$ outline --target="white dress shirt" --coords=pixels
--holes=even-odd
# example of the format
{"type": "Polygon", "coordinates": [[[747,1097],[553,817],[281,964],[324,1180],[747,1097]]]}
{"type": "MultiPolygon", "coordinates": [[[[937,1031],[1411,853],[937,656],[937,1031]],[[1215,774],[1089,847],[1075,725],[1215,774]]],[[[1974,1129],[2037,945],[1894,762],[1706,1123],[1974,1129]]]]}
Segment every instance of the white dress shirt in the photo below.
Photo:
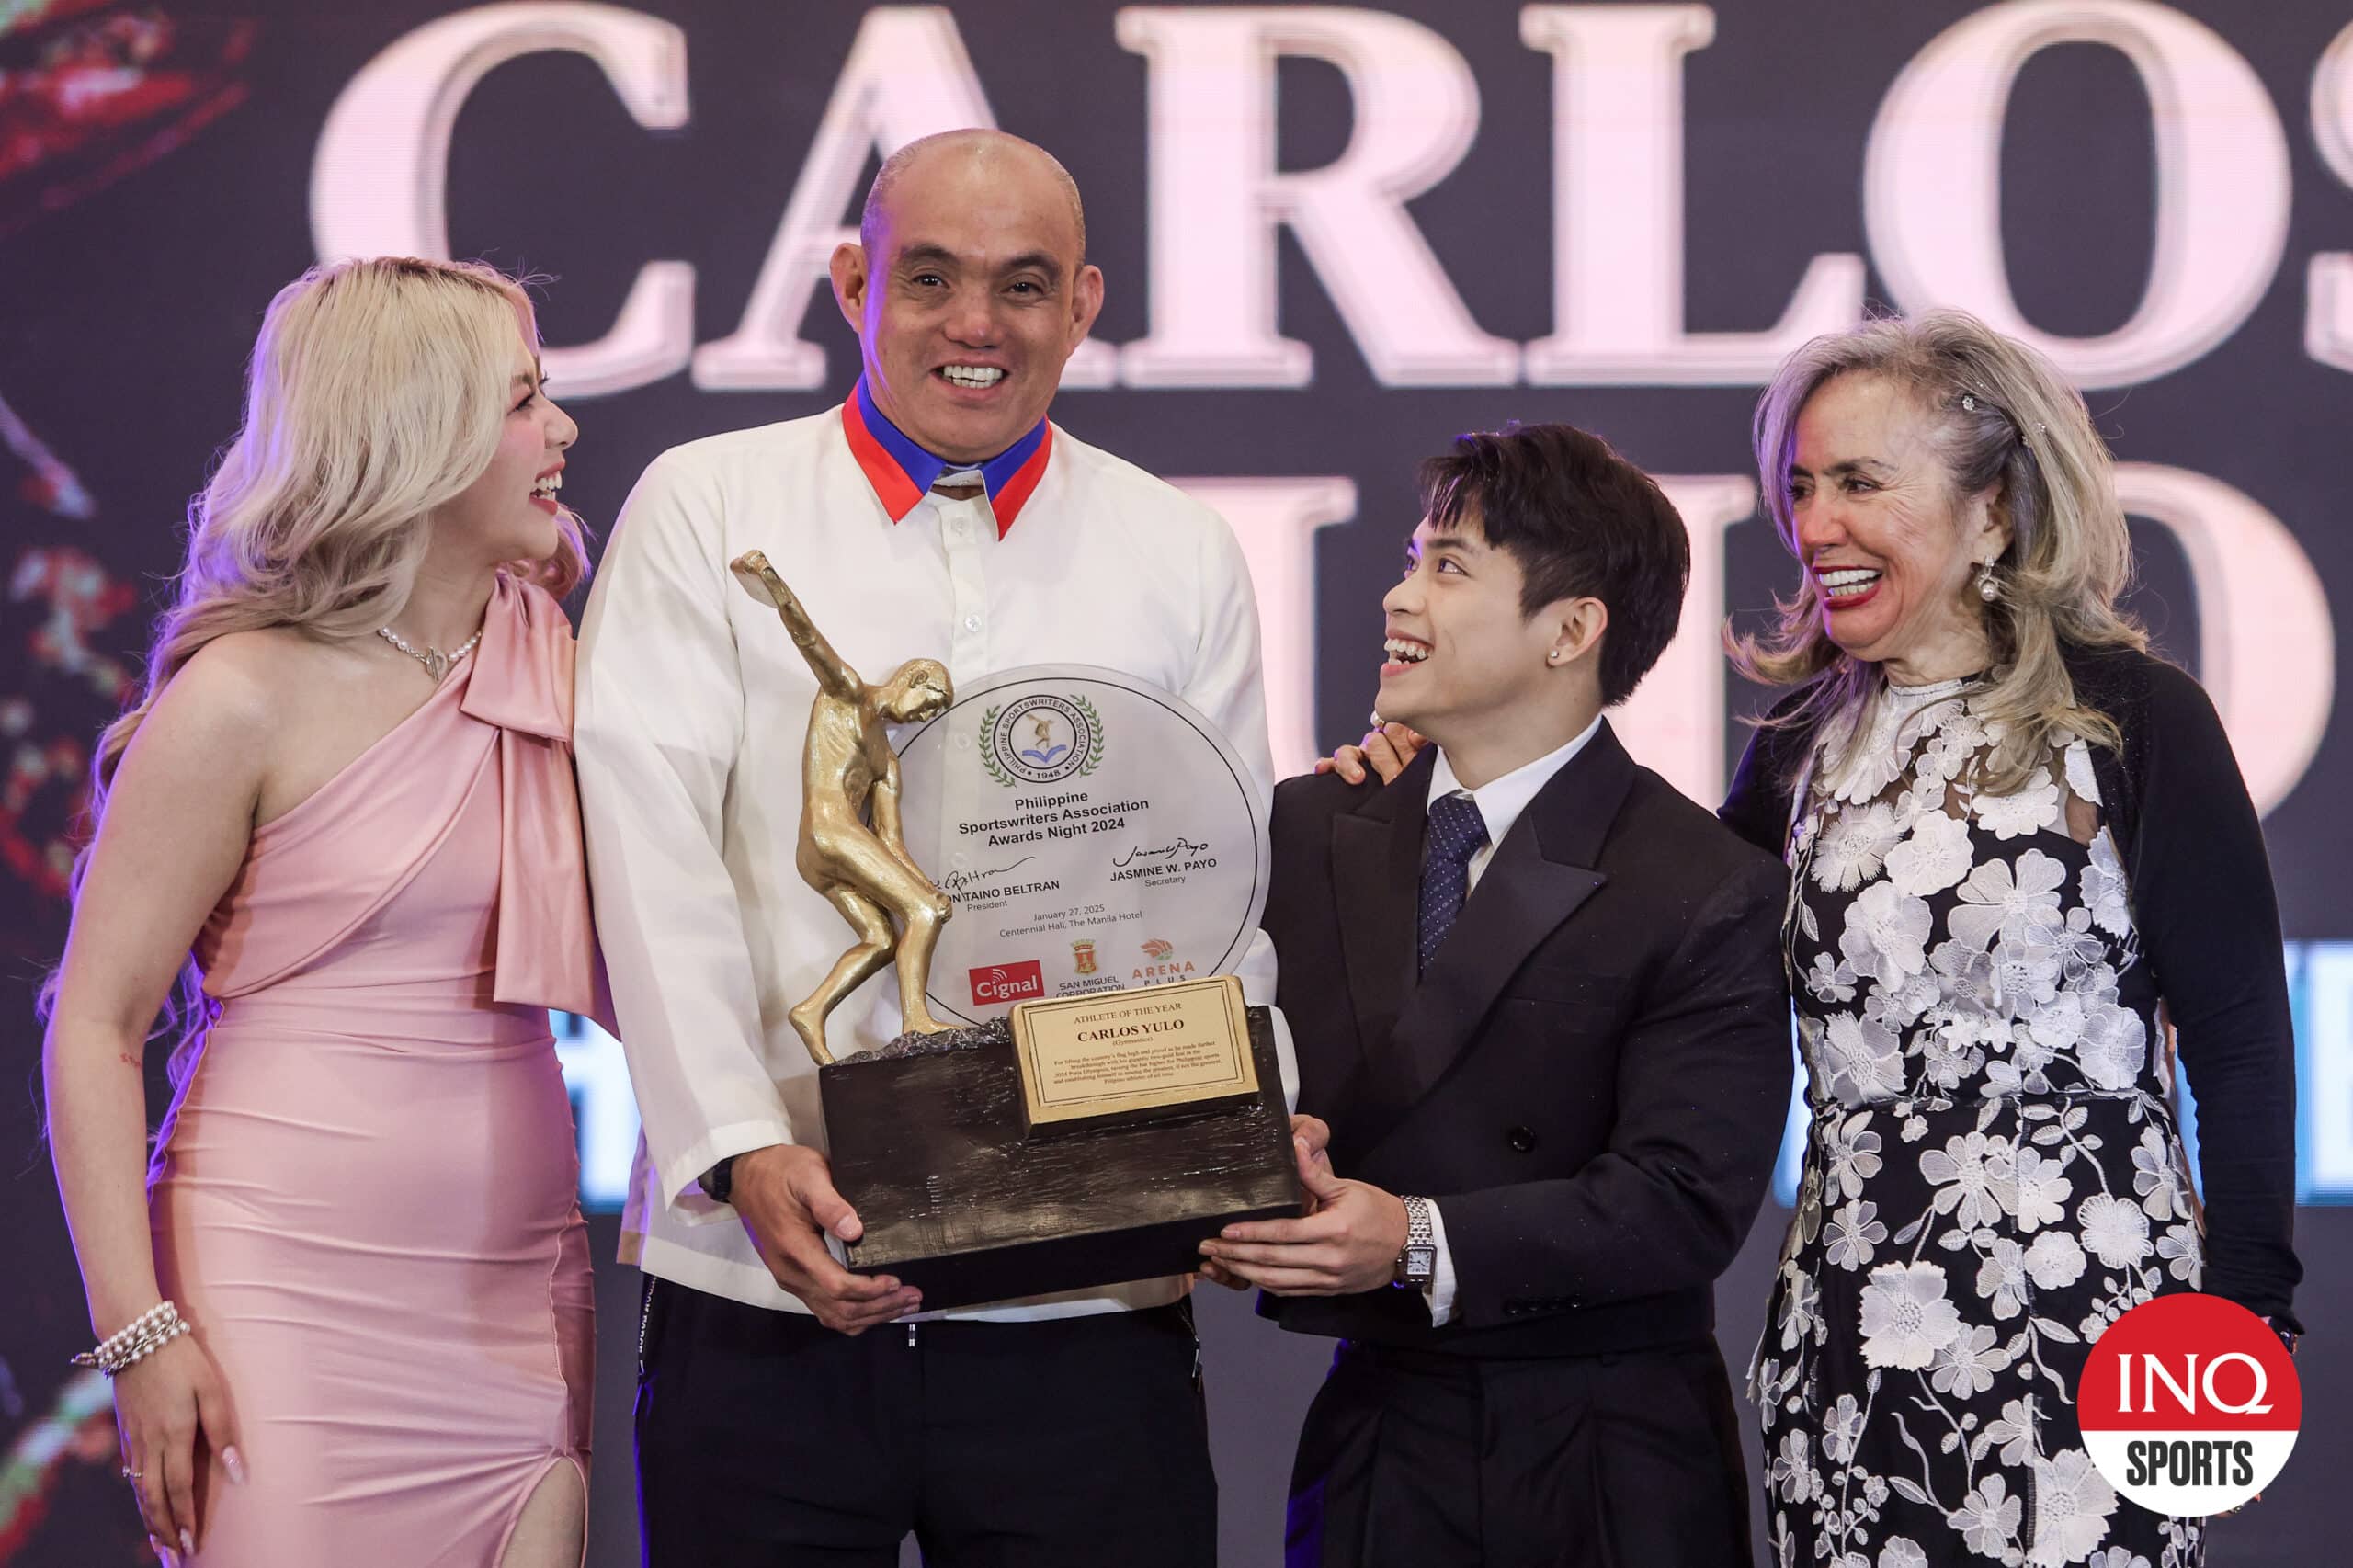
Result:
{"type": "MultiPolygon", "coordinates": [[[[881,682],[909,657],[941,658],[959,685],[1006,668],[1045,662],[1104,665],[1176,693],[1225,733],[1266,794],[1272,791],[1256,600],[1240,548],[1223,519],[1165,483],[1057,429],[998,504],[1000,475],[964,500],[876,473],[870,439],[856,453],[840,407],[822,415],[688,443],[657,457],[630,496],[604,556],[582,626],[574,741],[598,926],[643,1130],[625,1220],[622,1256],[656,1276],[753,1305],[806,1311],[769,1276],[733,1209],[710,1202],[696,1179],[722,1158],[783,1142],[824,1147],[815,1067],[786,1017],[856,939],[847,923],[795,871],[803,744],[816,682],[777,616],[731,578],[728,562],[748,549],[763,550],[842,657],[868,682],[881,682]]],[[[948,1314],[1018,1320],[1159,1305],[1184,1293],[1183,1277],[948,1314]]],[[[843,1002],[827,1024],[836,1056],[888,1042],[902,1028],[895,988],[882,974],[843,1002]]],[[[1262,933],[1236,971],[1252,1004],[1273,1003],[1275,954],[1262,933]]],[[[1296,1069],[1280,1017],[1275,1027],[1286,1091],[1295,1104],[1296,1069]]]]}
{"type": "MultiPolygon", "coordinates": [[[[1441,748],[1429,786],[1429,803],[1452,795],[1467,795],[1478,809],[1486,830],[1487,844],[1472,855],[1467,868],[1468,887],[1473,891],[1498,846],[1529,804],[1563,767],[1579,753],[1597,732],[1602,719],[1598,717],[1569,743],[1473,790],[1461,786],[1441,748]]],[[[1429,1206],[1436,1268],[1425,1294],[1434,1325],[1442,1325],[1451,1319],[1459,1280],[1446,1242],[1441,1202],[1434,1199],[1429,1206]]]]}

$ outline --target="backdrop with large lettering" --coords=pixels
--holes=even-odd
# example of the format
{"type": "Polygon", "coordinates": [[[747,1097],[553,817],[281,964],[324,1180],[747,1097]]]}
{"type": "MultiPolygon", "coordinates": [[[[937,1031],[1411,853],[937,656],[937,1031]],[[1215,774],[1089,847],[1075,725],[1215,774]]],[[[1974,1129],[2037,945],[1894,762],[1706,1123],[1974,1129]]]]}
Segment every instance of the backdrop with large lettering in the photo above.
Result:
{"type": "MultiPolygon", "coordinates": [[[[2353,1389],[2337,1303],[2352,1285],[2353,1164],[2353,916],[2344,801],[2353,787],[2353,726],[2338,721],[2333,598],[2353,590],[2353,27],[2329,0],[2084,0],[1341,6],[1112,5],[1108,0],[1000,0],[935,6],[672,0],[633,5],[0,0],[0,944],[12,983],[0,1011],[0,1563],[132,1563],[146,1552],[115,1467],[107,1384],[63,1365],[89,1329],[40,1131],[31,989],[62,944],[73,829],[92,736],[124,700],[178,553],[180,517],[238,416],[241,367],[271,292],[319,257],[376,251],[470,256],[539,276],[552,390],[582,424],[565,496],[601,528],[649,459],[683,438],[823,410],[850,385],[857,353],[822,278],[881,153],[942,128],[1000,124],[1059,153],[1082,187],[1108,300],[1054,410],[1068,429],[1170,477],[1224,511],[1245,545],[1261,606],[1275,753],[1287,771],[1361,728],[1380,653],[1380,600],[1415,516],[1412,465],[1458,430],[1537,417],[1584,424],[1662,477],[1691,530],[1695,571],[1680,636],[1617,725],[1639,757],[1712,802],[1759,696],[1729,676],[1715,641],[1723,618],[1754,624],[1795,575],[1758,513],[1745,433],[1756,390],[1790,347],[1874,309],[1961,304],[2046,349],[2079,382],[2117,453],[2141,562],[2131,606],[2212,691],[2268,823],[2299,1025],[2308,1430],[2272,1494],[2215,1533],[2218,1562],[2301,1564],[2331,1555],[2331,1481],[2353,1454],[2338,1409],[2353,1389]]],[[[610,1249],[635,1119],[617,1045],[563,1017],[604,1302],[592,1562],[634,1560],[628,1443],[635,1292],[610,1249]]],[[[1274,1562],[1290,1435],[1329,1346],[1281,1335],[1220,1294],[1204,1311],[1228,1562],[1274,1562]]],[[[1719,1297],[1727,1358],[1745,1363],[1786,1210],[1770,1204],[1719,1297]]]]}

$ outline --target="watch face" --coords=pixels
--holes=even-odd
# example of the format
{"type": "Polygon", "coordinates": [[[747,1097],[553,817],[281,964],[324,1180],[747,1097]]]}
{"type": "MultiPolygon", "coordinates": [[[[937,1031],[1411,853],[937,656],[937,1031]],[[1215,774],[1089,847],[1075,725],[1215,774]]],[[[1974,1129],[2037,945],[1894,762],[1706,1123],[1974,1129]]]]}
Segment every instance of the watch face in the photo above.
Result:
{"type": "Polygon", "coordinates": [[[1435,1274],[1435,1247],[1431,1245],[1409,1245],[1404,1250],[1404,1271],[1408,1278],[1416,1283],[1427,1283],[1435,1274]]]}

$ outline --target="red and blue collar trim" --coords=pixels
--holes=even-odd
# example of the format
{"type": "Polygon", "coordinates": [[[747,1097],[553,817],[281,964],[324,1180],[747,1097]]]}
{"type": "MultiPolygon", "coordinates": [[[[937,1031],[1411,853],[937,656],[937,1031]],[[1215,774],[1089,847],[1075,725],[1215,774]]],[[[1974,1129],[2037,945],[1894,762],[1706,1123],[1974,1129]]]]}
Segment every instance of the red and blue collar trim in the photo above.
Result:
{"type": "MultiPolygon", "coordinates": [[[[941,475],[961,467],[926,451],[904,434],[875,407],[862,376],[842,408],[842,424],[851,452],[894,524],[913,510],[941,475]]],[[[978,467],[1001,539],[1009,530],[1046,471],[1053,440],[1050,422],[1043,420],[1003,453],[978,467]]]]}

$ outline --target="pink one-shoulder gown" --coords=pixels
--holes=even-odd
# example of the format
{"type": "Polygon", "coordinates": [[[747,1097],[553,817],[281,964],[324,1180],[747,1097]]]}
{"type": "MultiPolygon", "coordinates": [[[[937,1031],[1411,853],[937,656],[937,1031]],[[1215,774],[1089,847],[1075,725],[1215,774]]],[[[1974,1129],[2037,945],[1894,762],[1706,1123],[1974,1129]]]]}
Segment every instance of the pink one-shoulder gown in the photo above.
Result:
{"type": "Polygon", "coordinates": [[[596,1011],[596,964],[569,747],[573,639],[561,609],[545,592],[501,577],[478,647],[420,708],[315,794],[256,832],[242,871],[206,925],[196,955],[218,1012],[159,1138],[148,1184],[160,1280],[222,1369],[250,1480],[230,1485],[215,1454],[202,1481],[205,1532],[196,1568],[288,1568],[375,1563],[481,1568],[495,1563],[527,1497],[558,1463],[585,1468],[592,1389],[593,1298],[571,1109],[549,1029],[548,1007],[596,1011]]]}

